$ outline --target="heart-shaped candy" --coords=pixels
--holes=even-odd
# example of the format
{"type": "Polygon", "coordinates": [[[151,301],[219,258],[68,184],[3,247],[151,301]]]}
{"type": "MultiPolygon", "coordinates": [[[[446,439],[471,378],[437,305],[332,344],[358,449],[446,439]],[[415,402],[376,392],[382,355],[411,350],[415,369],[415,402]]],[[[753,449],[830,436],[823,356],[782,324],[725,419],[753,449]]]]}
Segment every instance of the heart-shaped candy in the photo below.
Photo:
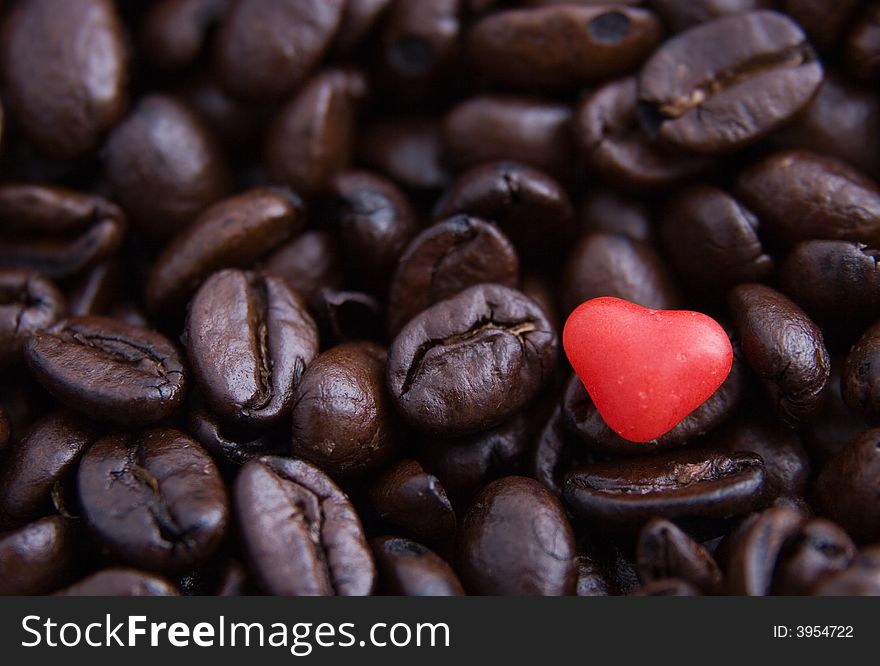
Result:
{"type": "Polygon", "coordinates": [[[732,345],[724,330],[714,319],[698,312],[649,309],[617,298],[603,297],[587,301],[574,310],[566,322],[563,333],[563,346],[570,362],[607,425],[623,438],[635,442],[647,442],[665,434],[713,394],[729,375],[733,359],[732,345]]]}

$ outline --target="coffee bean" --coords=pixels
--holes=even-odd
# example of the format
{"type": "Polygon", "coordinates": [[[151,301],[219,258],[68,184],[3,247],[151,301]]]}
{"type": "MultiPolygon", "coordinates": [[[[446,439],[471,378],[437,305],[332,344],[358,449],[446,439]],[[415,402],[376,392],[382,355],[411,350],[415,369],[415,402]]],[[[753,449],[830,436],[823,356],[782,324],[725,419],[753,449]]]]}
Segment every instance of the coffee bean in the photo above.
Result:
{"type": "Polygon", "coordinates": [[[26,342],[34,332],[47,329],[58,321],[63,315],[66,307],[64,297],[51,282],[35,273],[12,269],[0,269],[0,367],[7,367],[23,359],[23,348],[26,342]]]}
{"type": "Polygon", "coordinates": [[[808,595],[811,589],[825,577],[846,570],[856,555],[856,548],[849,536],[838,526],[828,520],[817,518],[807,522],[795,536],[790,538],[779,559],[774,576],[774,593],[785,595],[808,595]]]}
{"type": "Polygon", "coordinates": [[[716,154],[735,150],[762,137],[794,116],[811,101],[823,79],[823,69],[799,27],[784,15],[766,10],[725,16],[693,28],[665,42],[644,65],[639,77],[639,106],[644,126],[663,141],[698,153],[716,154]],[[684,61],[693,62],[694,66],[684,71],[678,67],[684,61]]]}
{"type": "Polygon", "coordinates": [[[224,268],[246,268],[279,246],[303,225],[296,197],[282,190],[257,188],[222,201],[204,211],[192,225],[175,238],[165,249],[155,262],[147,283],[145,296],[148,307],[155,315],[168,316],[168,311],[181,309],[202,282],[213,273],[224,268]]]}
{"type": "Polygon", "coordinates": [[[321,339],[325,348],[352,341],[365,340],[380,341],[384,339],[383,326],[383,312],[381,302],[371,295],[363,292],[340,291],[323,287],[316,295],[312,305],[321,333],[321,339]]]}
{"type": "Polygon", "coordinates": [[[318,336],[314,321],[296,295],[277,277],[230,269],[216,273],[203,284],[190,303],[186,329],[186,344],[194,376],[206,400],[216,414],[228,422],[244,428],[260,430],[277,424],[289,414],[294,389],[306,368],[318,352],[318,336]]]}
{"type": "Polygon", "coordinates": [[[566,425],[566,419],[560,406],[556,406],[538,434],[527,461],[526,467],[529,475],[537,480],[555,495],[561,496],[566,476],[575,467],[586,462],[593,462],[593,457],[566,425]]]}
{"type": "Polygon", "coordinates": [[[653,234],[651,213],[646,202],[629,196],[625,196],[613,190],[603,188],[588,192],[577,205],[577,217],[579,229],[584,235],[594,232],[602,232],[625,235],[637,241],[650,242],[653,234]]]}
{"type": "Polygon", "coordinates": [[[101,570],[74,584],[57,592],[57,596],[92,597],[130,597],[153,596],[179,596],[179,591],[172,583],[157,575],[132,569],[115,567],[101,570]]]}
{"type": "Polygon", "coordinates": [[[856,0],[841,0],[830,5],[822,0],[783,0],[782,5],[784,11],[794,19],[804,30],[809,36],[812,42],[822,50],[830,50],[842,36],[860,3],[856,0]]]}
{"type": "Polygon", "coordinates": [[[492,13],[478,22],[470,31],[468,45],[476,64],[490,80],[517,87],[541,90],[546,89],[573,88],[622,75],[637,68],[659,43],[662,35],[662,28],[656,16],[648,10],[623,7],[561,5],[534,9],[516,9],[492,13]]]}
{"type": "Polygon", "coordinates": [[[590,555],[580,554],[576,557],[577,571],[577,578],[576,597],[599,597],[610,596],[614,592],[610,578],[603,565],[598,559],[590,555]]]}
{"type": "Polygon", "coordinates": [[[874,416],[880,414],[880,325],[875,324],[862,336],[846,357],[846,363],[842,378],[842,392],[845,402],[853,409],[860,410],[874,416]]]}
{"type": "Polygon", "coordinates": [[[215,41],[215,64],[220,81],[233,96],[253,100],[279,100],[298,86],[321,59],[328,48],[341,19],[345,3],[341,0],[280,0],[268,3],[258,0],[239,0],[232,4],[218,30],[215,41]]]}
{"type": "Polygon", "coordinates": [[[338,289],[344,284],[344,269],[339,247],[335,237],[326,231],[316,230],[308,230],[280,247],[266,258],[262,265],[263,270],[283,279],[289,287],[301,295],[307,303],[312,303],[318,292],[323,288],[338,289]]]}
{"type": "Polygon", "coordinates": [[[141,425],[156,422],[168,416],[181,404],[186,390],[186,375],[178,352],[168,340],[154,331],[99,317],[83,317],[64,320],[46,331],[34,333],[27,342],[25,353],[31,373],[57,399],[90,417],[125,425],[141,425]]]}
{"type": "Polygon", "coordinates": [[[409,189],[419,191],[440,189],[448,184],[450,176],[441,158],[442,149],[441,122],[433,117],[407,114],[374,120],[359,132],[356,149],[358,158],[368,166],[380,172],[409,189]]]}
{"type": "Polygon", "coordinates": [[[76,541],[77,535],[73,521],[58,516],[42,518],[15,531],[0,533],[0,595],[39,595],[49,593],[68,583],[75,572],[76,541]]]}
{"type": "Polygon", "coordinates": [[[349,478],[374,470],[385,462],[396,449],[399,442],[399,429],[384,379],[386,352],[381,346],[366,342],[351,342],[334,347],[317,357],[308,367],[294,393],[292,454],[311,461],[334,478],[349,478]]]}
{"type": "Polygon", "coordinates": [[[153,241],[164,242],[189,224],[203,209],[223,197],[230,188],[229,168],[220,146],[199,117],[173,98],[165,95],[151,95],[140,100],[130,113],[110,134],[102,152],[105,171],[111,190],[139,231],[153,241]]]}
{"type": "Polygon", "coordinates": [[[433,225],[415,237],[400,257],[392,281],[388,299],[388,329],[393,336],[413,317],[435,303],[455,295],[466,288],[480,283],[491,282],[510,287],[517,287],[519,275],[519,261],[515,250],[509,240],[494,224],[464,215],[459,215],[433,225]]]}
{"type": "Polygon", "coordinates": [[[231,3],[227,0],[160,0],[151,4],[141,24],[139,44],[142,50],[147,56],[150,66],[162,71],[178,71],[195,64],[202,54],[211,30],[215,28],[231,3]]]}
{"type": "Polygon", "coordinates": [[[818,408],[830,374],[830,358],[819,329],[797,305],[775,290],[761,285],[748,284],[739,286],[730,293],[730,309],[743,351],[752,369],[762,381],[780,417],[791,424],[804,420],[818,408]]]}
{"type": "Polygon", "coordinates": [[[867,81],[876,80],[880,74],[880,13],[876,6],[870,5],[862,18],[858,22],[847,38],[845,46],[845,59],[849,73],[856,78],[867,81]]]}
{"type": "Polygon", "coordinates": [[[289,447],[288,439],[274,430],[261,434],[252,440],[248,433],[243,433],[234,427],[230,428],[223,423],[198,400],[195,404],[190,406],[188,416],[188,433],[200,444],[222,469],[235,468],[239,467],[251,459],[260,455],[285,453],[289,447]]]}
{"type": "Polygon", "coordinates": [[[687,524],[701,525],[730,519],[754,509],[762,503],[765,490],[765,473],[761,458],[751,454],[728,454],[695,449],[646,457],[622,459],[585,465],[570,473],[566,479],[563,496],[567,506],[579,519],[594,525],[601,525],[604,529],[639,530],[652,515],[687,524]]]}
{"type": "Polygon", "coordinates": [[[391,4],[391,0],[346,0],[339,26],[334,38],[331,50],[338,55],[346,56],[351,54],[367,37],[371,30],[379,21],[387,7],[391,4]]]}
{"type": "Polygon", "coordinates": [[[715,594],[721,591],[723,576],[716,562],[706,548],[694,540],[673,523],[658,517],[648,522],[639,534],[636,550],[636,559],[642,585],[667,579],[676,578],[684,581],[707,594],[715,594]]]}
{"type": "Polygon", "coordinates": [[[558,500],[535,480],[512,476],[495,481],[482,490],[463,519],[458,539],[457,570],[467,591],[479,595],[549,596],[573,594],[576,586],[575,548],[573,531],[558,500]]]}
{"type": "Polygon", "coordinates": [[[61,4],[50,0],[38,0],[15,6],[5,21],[0,47],[4,63],[5,98],[29,139],[45,153],[64,159],[84,157],[96,150],[106,131],[116,123],[125,111],[129,75],[124,31],[113,3],[108,0],[70,0],[61,4]]]}
{"type": "Polygon", "coordinates": [[[112,311],[119,296],[120,286],[124,279],[121,262],[115,257],[97,264],[85,272],[71,283],[66,294],[69,316],[75,316],[106,315],[112,311]]]}
{"type": "Polygon", "coordinates": [[[408,539],[393,537],[380,537],[370,541],[378,571],[380,592],[387,595],[404,596],[463,596],[464,592],[460,582],[450,566],[436,554],[420,544],[408,539]]]}
{"type": "Polygon", "coordinates": [[[472,287],[425,310],[414,318],[402,329],[389,350],[388,367],[388,383],[394,402],[407,421],[422,431],[451,436],[473,433],[499,424],[534,398],[543,386],[556,362],[559,347],[556,334],[539,307],[519,292],[499,285],[486,284],[472,287]]]}
{"type": "Polygon", "coordinates": [[[773,3],[766,0],[651,0],[650,5],[658,14],[665,24],[675,32],[680,32],[699,24],[730,13],[746,12],[770,6],[773,3]]]}
{"type": "Polygon", "coordinates": [[[851,567],[842,572],[831,575],[821,581],[811,592],[814,596],[880,596],[880,550],[876,546],[862,550],[851,567]]]}
{"type": "Polygon", "coordinates": [[[371,594],[375,586],[376,570],[359,518],[346,495],[322,472],[304,461],[266,456],[247,462],[235,480],[235,505],[244,545],[257,581],[266,593],[288,596],[319,595],[359,596],[371,594]]]}

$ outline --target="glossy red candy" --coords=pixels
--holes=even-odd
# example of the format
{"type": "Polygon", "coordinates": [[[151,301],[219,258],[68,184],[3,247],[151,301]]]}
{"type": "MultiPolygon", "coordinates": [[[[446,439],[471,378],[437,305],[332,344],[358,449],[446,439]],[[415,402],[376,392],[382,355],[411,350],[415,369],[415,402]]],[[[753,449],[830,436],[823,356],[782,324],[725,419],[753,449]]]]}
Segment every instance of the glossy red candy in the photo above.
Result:
{"type": "Polygon", "coordinates": [[[577,307],[568,318],[563,331],[563,346],[570,362],[607,425],[622,437],[634,442],[647,442],[665,434],[713,394],[729,374],[733,359],[732,345],[724,329],[713,319],[699,312],[649,309],[617,298],[603,297],[590,300],[577,307]]]}

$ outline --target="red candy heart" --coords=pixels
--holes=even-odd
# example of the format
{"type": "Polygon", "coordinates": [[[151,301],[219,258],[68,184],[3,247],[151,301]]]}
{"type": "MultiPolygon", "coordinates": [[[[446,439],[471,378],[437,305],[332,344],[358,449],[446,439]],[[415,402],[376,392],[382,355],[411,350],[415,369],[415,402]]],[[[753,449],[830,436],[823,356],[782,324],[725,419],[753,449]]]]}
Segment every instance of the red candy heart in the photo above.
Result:
{"type": "Polygon", "coordinates": [[[732,366],[733,352],[728,336],[716,321],[701,313],[689,311],[653,310],[617,298],[603,297],[587,301],[574,310],[566,322],[563,333],[563,346],[570,362],[607,425],[623,438],[635,442],[647,442],[665,434],[710,397],[726,379],[732,366]]]}

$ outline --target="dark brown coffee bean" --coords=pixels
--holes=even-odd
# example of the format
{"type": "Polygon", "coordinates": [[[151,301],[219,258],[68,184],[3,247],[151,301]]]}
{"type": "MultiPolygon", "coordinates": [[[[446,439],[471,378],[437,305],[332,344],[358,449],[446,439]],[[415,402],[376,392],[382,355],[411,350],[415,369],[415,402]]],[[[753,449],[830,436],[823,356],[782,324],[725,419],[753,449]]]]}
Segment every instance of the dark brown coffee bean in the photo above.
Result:
{"type": "Polygon", "coordinates": [[[635,241],[650,242],[653,236],[651,213],[646,202],[610,189],[601,188],[590,191],[579,202],[577,208],[577,221],[579,230],[584,235],[594,232],[602,232],[627,235],[635,241]]]}
{"type": "Polygon", "coordinates": [[[151,67],[161,71],[174,71],[183,69],[196,63],[203,51],[210,32],[217,24],[232,3],[228,0],[159,0],[150,6],[140,26],[139,39],[141,49],[145,54],[151,67]]]}
{"type": "Polygon", "coordinates": [[[367,94],[367,83],[363,75],[355,70],[329,69],[315,75],[279,112],[266,136],[265,153],[268,171],[273,179],[286,184],[299,193],[309,195],[321,192],[328,188],[334,176],[349,166],[353,150],[354,128],[358,104],[367,94]]]}
{"type": "Polygon", "coordinates": [[[296,88],[317,64],[327,50],[341,20],[344,4],[343,0],[279,0],[267,3],[262,0],[239,0],[233,4],[221,24],[216,37],[215,61],[219,77],[224,86],[235,97],[257,100],[278,100],[296,88]]]}
{"type": "Polygon", "coordinates": [[[259,456],[285,453],[289,448],[288,439],[273,431],[262,434],[252,439],[247,434],[226,426],[198,400],[188,410],[187,426],[189,434],[202,445],[202,446],[221,468],[237,468],[251,459],[259,456]]]}
{"type": "Polygon", "coordinates": [[[872,543],[880,539],[880,505],[877,501],[877,490],[880,486],[880,429],[873,429],[865,432],[855,441],[851,443],[825,464],[819,473],[814,486],[815,505],[818,514],[829,518],[844,528],[857,543],[872,543]]]}
{"type": "Polygon", "coordinates": [[[759,223],[754,214],[721,189],[707,186],[694,186],[680,193],[667,203],[661,219],[659,231],[665,252],[688,290],[695,294],[717,299],[723,297],[728,289],[743,282],[763,282],[770,277],[774,266],[772,257],[765,253],[758,235],[759,223]]]}
{"type": "Polygon", "coordinates": [[[111,435],[99,440],[88,449],[80,463],[78,475],[79,498],[87,526],[101,545],[115,560],[152,571],[179,572],[198,567],[209,561],[224,539],[228,523],[228,497],[217,468],[204,450],[181,431],[159,428],[136,434],[111,435]]]}
{"type": "Polygon", "coordinates": [[[490,162],[465,171],[438,202],[433,212],[434,218],[438,220],[460,213],[495,222],[513,242],[521,256],[528,262],[545,266],[552,262],[552,257],[567,247],[574,235],[572,206],[564,188],[552,178],[534,168],[513,162],[490,162]]]}
{"type": "Polygon", "coordinates": [[[0,368],[5,368],[22,360],[24,344],[34,332],[47,329],[57,322],[64,315],[66,306],[64,297],[52,283],[38,274],[21,270],[9,269],[0,269],[0,368]]]}
{"type": "Polygon", "coordinates": [[[727,566],[727,584],[729,593],[734,595],[767,596],[770,592],[777,561],[786,542],[797,534],[805,523],[807,517],[803,512],[786,507],[776,507],[767,509],[756,516],[742,529],[738,531],[732,543],[727,566]]]}
{"type": "Polygon", "coordinates": [[[765,490],[765,475],[763,461],[753,454],[728,454],[695,449],[646,457],[621,459],[585,465],[570,473],[565,484],[563,497],[570,510],[582,521],[609,529],[638,531],[653,515],[684,524],[717,523],[748,512],[761,504],[765,490]]]}
{"type": "Polygon", "coordinates": [[[26,436],[17,443],[0,469],[0,526],[6,528],[19,526],[41,515],[51,507],[53,494],[64,484],[86,449],[98,436],[97,426],[76,413],[65,409],[59,409],[51,413],[33,426],[26,436]]]}
{"type": "Polygon", "coordinates": [[[843,35],[860,3],[858,0],[844,0],[830,4],[823,0],[784,0],[781,4],[783,11],[796,21],[810,37],[811,42],[823,51],[832,49],[843,35]]]}
{"type": "Polygon", "coordinates": [[[785,151],[770,156],[742,172],[737,183],[737,195],[740,201],[756,214],[767,231],[788,244],[810,239],[847,240],[871,244],[880,244],[880,192],[876,184],[851,167],[837,160],[805,151],[785,151]]]}
{"type": "Polygon", "coordinates": [[[378,292],[384,296],[398,259],[418,230],[416,213],[406,195],[391,181],[367,172],[345,172],[334,178],[330,186],[330,218],[337,229],[342,248],[354,274],[365,290],[378,292]]]}
{"type": "Polygon", "coordinates": [[[576,578],[574,534],[558,499],[536,481],[522,477],[511,476],[493,482],[478,495],[463,519],[459,535],[456,568],[467,591],[478,595],[553,596],[574,594],[576,578]]]}
{"type": "Polygon", "coordinates": [[[699,24],[730,13],[746,12],[767,7],[773,4],[771,0],[651,0],[648,4],[655,10],[666,25],[674,32],[680,32],[699,24]]]}
{"type": "Polygon", "coordinates": [[[375,586],[376,570],[359,518],[346,495],[323,472],[301,460],[265,456],[248,462],[242,469],[235,482],[235,504],[241,533],[255,578],[266,593],[285,596],[322,595],[358,596],[371,594],[375,586]]]}
{"type": "Polygon", "coordinates": [[[823,69],[799,27],[786,16],[767,10],[725,16],[695,27],[665,42],[645,64],[639,77],[639,101],[643,122],[647,129],[664,141],[698,153],[717,154],[737,149],[760,138],[783,124],[804,108],[812,99],[822,81],[823,69]],[[684,60],[695,65],[684,71],[678,67],[684,60]]]}
{"type": "Polygon", "coordinates": [[[6,19],[1,42],[6,99],[29,139],[43,152],[62,159],[84,157],[96,150],[105,132],[115,124],[124,112],[127,102],[128,68],[124,31],[113,3],[108,0],[71,0],[61,3],[50,0],[38,0],[16,5],[6,19]]]}
{"type": "Polygon", "coordinates": [[[486,284],[472,287],[425,310],[414,318],[402,329],[389,350],[388,367],[388,382],[393,400],[404,417],[416,428],[439,435],[455,436],[473,433],[497,425],[515,413],[536,396],[545,383],[556,363],[558,351],[557,336],[540,307],[519,292],[499,285],[486,284]]]}
{"type": "Polygon", "coordinates": [[[527,460],[526,468],[529,475],[537,480],[555,495],[561,496],[567,474],[580,464],[593,461],[592,455],[567,426],[562,407],[556,406],[539,432],[533,447],[527,460]]]}
{"type": "Polygon", "coordinates": [[[652,309],[677,309],[682,302],[677,286],[660,258],[651,246],[635,241],[624,235],[597,232],[583,237],[569,253],[562,278],[563,306],[565,313],[570,312],[583,302],[592,298],[609,296],[624,299],[652,309]]]}
{"type": "Polygon", "coordinates": [[[848,71],[856,78],[867,81],[876,80],[880,75],[880,9],[875,5],[871,5],[850,33],[846,41],[845,50],[845,57],[848,71]]]}
{"type": "Polygon", "coordinates": [[[842,395],[847,404],[853,409],[860,410],[872,416],[880,415],[880,324],[875,324],[862,336],[846,357],[846,362],[842,378],[842,395]]]}
{"type": "Polygon", "coordinates": [[[124,121],[117,125],[109,137],[102,154],[107,178],[115,197],[126,211],[133,224],[149,239],[160,242],[165,241],[185,227],[205,208],[224,196],[229,191],[230,181],[228,166],[219,145],[200,118],[172,97],[161,95],[151,95],[141,99],[124,121]]]}
{"type": "Polygon", "coordinates": [[[465,100],[452,108],[443,121],[443,145],[450,162],[459,170],[490,161],[509,160],[526,164],[562,180],[570,180],[572,175],[571,143],[572,123],[572,111],[568,106],[554,102],[520,97],[497,95],[486,95],[465,100]]]}
{"type": "Polygon", "coordinates": [[[413,317],[430,306],[454,295],[475,284],[490,282],[516,288],[519,281],[519,261],[514,247],[505,235],[492,223],[465,215],[459,215],[433,225],[415,237],[400,257],[392,281],[388,299],[388,331],[393,336],[413,317]]]}
{"type": "Polygon", "coordinates": [[[661,41],[662,28],[656,16],[650,11],[625,7],[560,5],[545,8],[508,10],[494,13],[479,21],[469,33],[469,48],[475,63],[489,79],[509,85],[537,90],[572,88],[623,75],[636,69],[661,41]]]}
{"type": "Polygon", "coordinates": [[[177,350],[166,338],[155,331],[100,317],[83,317],[65,320],[43,332],[37,332],[28,340],[25,352],[30,372],[52,395],[65,404],[99,421],[109,421],[124,425],[142,425],[156,422],[170,415],[182,402],[187,386],[185,370],[177,350]]]}
{"type": "Polygon", "coordinates": [[[73,316],[106,315],[112,310],[119,296],[124,279],[121,262],[117,256],[100,263],[89,269],[73,280],[66,292],[66,297],[68,304],[68,315],[73,316]]]}
{"type": "Polygon", "coordinates": [[[640,533],[636,549],[636,559],[641,581],[645,584],[671,578],[676,578],[687,582],[707,594],[716,594],[721,591],[723,576],[717,564],[707,549],[693,539],[674,524],[661,518],[656,518],[647,523],[640,533]]]}
{"type": "Polygon", "coordinates": [[[604,563],[594,556],[586,554],[580,554],[576,557],[577,575],[576,597],[601,597],[610,596],[614,591],[610,575],[605,569],[604,563]]]}
{"type": "Polygon", "coordinates": [[[416,460],[404,459],[384,472],[371,483],[368,492],[372,509],[384,522],[413,536],[422,542],[440,547],[450,543],[455,533],[456,516],[445,490],[437,477],[427,473],[416,460]]]}
{"type": "Polygon", "coordinates": [[[15,531],[0,533],[0,595],[40,595],[49,593],[68,583],[75,570],[76,542],[77,537],[73,521],[59,516],[52,516],[29,524],[15,531]]]}
{"type": "Polygon", "coordinates": [[[311,461],[335,479],[361,475],[382,465],[396,449],[399,441],[399,434],[393,407],[385,385],[386,351],[375,343],[353,342],[336,346],[317,357],[306,370],[294,393],[292,454],[311,461]]]}
{"type": "Polygon", "coordinates": [[[378,572],[380,593],[387,595],[402,596],[463,596],[464,592],[460,582],[450,566],[436,554],[420,544],[408,539],[393,537],[380,537],[370,541],[378,572]]]}
{"type": "Polygon", "coordinates": [[[169,311],[179,311],[202,282],[213,273],[224,268],[247,268],[279,246],[303,226],[297,198],[285,191],[257,188],[222,201],[205,210],[192,225],[175,238],[165,249],[154,264],[146,286],[146,304],[154,315],[169,317],[169,311]]]}
{"type": "Polygon", "coordinates": [[[218,416],[239,427],[260,430],[273,426],[289,415],[294,389],[306,368],[318,352],[317,326],[297,295],[280,279],[270,275],[230,269],[213,274],[200,288],[190,303],[186,327],[186,344],[194,376],[207,403],[218,416]]]}
{"type": "Polygon", "coordinates": [[[391,4],[391,0],[347,0],[344,6],[340,23],[331,48],[334,53],[343,56],[350,55],[368,36],[383,14],[387,7],[391,4]]]}
{"type": "Polygon", "coordinates": [[[319,230],[308,230],[282,246],[266,258],[262,265],[264,271],[282,278],[290,288],[300,294],[307,303],[312,303],[319,291],[324,288],[336,290],[342,287],[344,280],[344,269],[339,247],[335,237],[327,232],[319,230]]]}
{"type": "Polygon", "coordinates": [[[760,378],[771,398],[778,414],[787,422],[792,424],[802,421],[817,409],[830,375],[830,358],[820,330],[799,307],[780,293],[764,285],[747,284],[736,287],[730,294],[730,309],[743,351],[752,369],[760,378]]]}
{"type": "Polygon", "coordinates": [[[838,526],[828,520],[817,518],[807,522],[795,536],[790,539],[778,561],[775,572],[773,590],[775,594],[788,595],[805,595],[825,577],[845,570],[855,557],[856,548],[849,536],[838,526]]]}
{"type": "Polygon", "coordinates": [[[153,596],[179,596],[179,591],[172,583],[157,575],[132,569],[122,568],[107,568],[55,593],[59,596],[90,597],[130,597],[153,596]]]}
{"type": "Polygon", "coordinates": [[[810,593],[817,596],[880,596],[880,548],[873,546],[862,550],[858,555],[854,563],[845,571],[831,575],[822,580],[810,593]]]}
{"type": "Polygon", "coordinates": [[[705,172],[711,166],[707,159],[679,153],[650,141],[640,126],[637,106],[638,98],[636,78],[624,78],[604,85],[591,94],[584,97],[576,108],[573,124],[576,144],[592,173],[613,185],[628,189],[653,190],[686,180],[705,172]]]}
{"type": "Polygon", "coordinates": [[[371,295],[363,292],[342,291],[326,288],[319,291],[311,304],[321,332],[321,340],[325,349],[346,342],[364,340],[380,341],[384,339],[383,311],[381,302],[371,295]]]}

